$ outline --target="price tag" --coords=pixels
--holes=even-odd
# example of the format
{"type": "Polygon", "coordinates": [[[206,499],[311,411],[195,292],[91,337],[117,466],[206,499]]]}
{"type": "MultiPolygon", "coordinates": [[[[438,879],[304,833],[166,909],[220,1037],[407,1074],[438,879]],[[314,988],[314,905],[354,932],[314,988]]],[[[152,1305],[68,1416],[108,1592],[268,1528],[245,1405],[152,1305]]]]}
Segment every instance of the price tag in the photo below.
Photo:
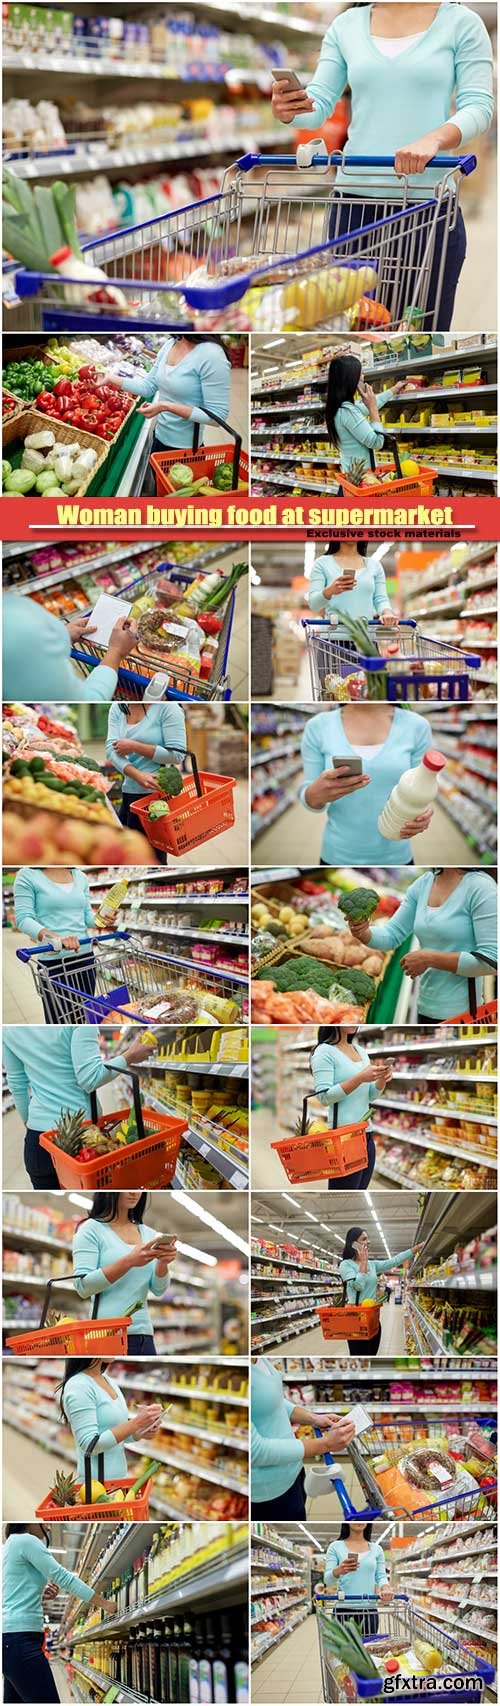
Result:
{"type": "Polygon", "coordinates": [[[210,1153],[210,1145],[205,1143],[200,1145],[198,1152],[203,1158],[207,1157],[210,1153]]]}
{"type": "Polygon", "coordinates": [[[231,1175],[230,1182],[233,1187],[237,1189],[246,1189],[248,1182],[246,1176],[240,1172],[236,1171],[231,1175]]]}

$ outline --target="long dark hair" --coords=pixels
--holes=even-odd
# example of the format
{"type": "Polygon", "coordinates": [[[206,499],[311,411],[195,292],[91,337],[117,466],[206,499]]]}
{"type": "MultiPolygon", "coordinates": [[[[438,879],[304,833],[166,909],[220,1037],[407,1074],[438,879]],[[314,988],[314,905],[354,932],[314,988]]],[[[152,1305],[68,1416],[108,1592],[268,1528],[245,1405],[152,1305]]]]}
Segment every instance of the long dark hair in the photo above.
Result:
{"type": "MultiPolygon", "coordinates": [[[[116,1192],[98,1192],[94,1193],[92,1204],[87,1216],[87,1220],[96,1220],[102,1222],[110,1222],[117,1217],[118,1205],[118,1200],[120,1193],[116,1192]]],[[[143,1191],[137,1204],[127,1212],[129,1221],[135,1224],[141,1224],[143,1219],[148,1200],[148,1193],[143,1191]]]]}
{"type": "MultiPolygon", "coordinates": [[[[72,1377],[82,1372],[85,1372],[97,1362],[101,1360],[99,1357],[88,1357],[86,1358],[68,1358],[65,1362],[65,1369],[62,1382],[57,1386],[56,1390],[59,1394],[59,1406],[61,1417],[66,1420],[66,1413],[64,1407],[64,1394],[66,1386],[72,1377]]],[[[108,1362],[102,1361],[102,1372],[104,1372],[108,1366],[108,1362]]]]}
{"type": "Polygon", "coordinates": [[[364,1228],[358,1227],[352,1227],[347,1231],[345,1244],[341,1260],[357,1260],[357,1254],[354,1248],[354,1245],[364,1233],[364,1228]]]}
{"type": "MultiPolygon", "coordinates": [[[[31,1529],[31,1525],[24,1523],[7,1523],[5,1530],[6,1541],[12,1535],[29,1533],[31,1529]]],[[[44,1537],[47,1548],[50,1546],[50,1537],[49,1530],[44,1526],[40,1524],[41,1531],[44,1537]]]]}
{"type": "Polygon", "coordinates": [[[346,402],[352,403],[362,374],[362,364],[358,358],[348,354],[333,358],[329,366],[325,413],[329,440],[331,444],[337,444],[338,440],[335,422],[338,411],[346,402]]]}
{"type": "MultiPolygon", "coordinates": [[[[343,548],[343,543],[330,541],[326,550],[325,555],[337,555],[343,548]]],[[[357,544],[357,553],[363,558],[366,556],[368,548],[368,541],[359,541],[357,544]]]]}
{"type": "MultiPolygon", "coordinates": [[[[344,1541],[348,1539],[350,1534],[350,1523],[342,1523],[340,1530],[339,1539],[344,1541]]],[[[363,1538],[369,1541],[371,1541],[373,1524],[370,1522],[365,1525],[363,1532],[363,1538]]]]}

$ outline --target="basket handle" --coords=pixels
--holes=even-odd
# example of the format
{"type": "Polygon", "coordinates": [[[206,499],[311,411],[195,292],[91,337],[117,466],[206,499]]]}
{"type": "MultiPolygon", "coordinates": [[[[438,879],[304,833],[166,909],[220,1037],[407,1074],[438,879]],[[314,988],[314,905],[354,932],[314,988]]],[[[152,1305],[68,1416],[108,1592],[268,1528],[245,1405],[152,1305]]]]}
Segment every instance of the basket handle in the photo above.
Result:
{"type": "MultiPolygon", "coordinates": [[[[232,469],[232,489],[237,490],[242,444],[242,437],[230,425],[227,421],[220,417],[204,406],[204,413],[218,426],[234,440],[234,455],[232,469]]],[[[202,423],[194,422],[192,450],[196,452],[199,448],[200,434],[202,423]]]]}
{"type": "Polygon", "coordinates": [[[169,748],[170,751],[179,753],[183,760],[187,757],[191,762],[193,778],[195,783],[196,791],[199,797],[203,797],[203,788],[201,783],[196,755],[191,749],[183,749],[169,748]]]}
{"type": "MultiPolygon", "coordinates": [[[[145,1136],[144,1124],[142,1111],[139,1080],[135,1073],[130,1073],[132,1088],[134,1109],[137,1125],[138,1137],[137,1141],[143,1141],[145,1136]]],[[[90,1096],[91,1114],[91,1118],[94,1123],[98,1123],[98,1105],[96,1092],[92,1091],[90,1096]]]]}
{"type": "MultiPolygon", "coordinates": [[[[99,1436],[97,1433],[85,1453],[84,1465],[85,1502],[89,1505],[92,1505],[91,1486],[92,1481],[91,1464],[91,1458],[99,1436]]],[[[97,1461],[98,1473],[97,1477],[104,1485],[104,1452],[99,1452],[97,1461]]]]}
{"type": "MultiPolygon", "coordinates": [[[[307,1135],[305,1130],[307,1118],[307,1106],[309,1099],[315,1099],[318,1092],[313,1092],[310,1096],[306,1095],[303,1099],[302,1106],[301,1129],[301,1136],[307,1135]]],[[[335,1131],[338,1123],[338,1110],[336,1102],[332,1109],[332,1127],[335,1131]]]]}
{"type": "MultiPolygon", "coordinates": [[[[392,452],[394,459],[396,469],[397,477],[402,479],[402,474],[400,458],[397,442],[394,435],[388,434],[384,430],[384,448],[387,446],[392,452]]],[[[371,448],[369,452],[370,458],[371,471],[376,472],[376,461],[374,452],[371,448]]]]}
{"type": "MultiPolygon", "coordinates": [[[[84,1278],[84,1275],[70,1275],[66,1276],[59,1276],[48,1281],[46,1287],[42,1309],[41,1317],[39,1325],[40,1329],[44,1328],[46,1319],[51,1301],[51,1288],[62,1283],[66,1285],[73,1282],[75,1278],[84,1278]]],[[[97,1315],[99,1300],[99,1294],[96,1293],[93,1302],[91,1319],[96,1319],[97,1315]]]]}
{"type": "MultiPolygon", "coordinates": [[[[477,1018],[477,1002],[476,983],[474,977],[469,977],[468,982],[469,1004],[471,1015],[474,1020],[477,1018]]],[[[497,968],[494,961],[489,962],[488,957],[481,952],[481,959],[491,964],[491,968],[496,974],[497,968]]]]}

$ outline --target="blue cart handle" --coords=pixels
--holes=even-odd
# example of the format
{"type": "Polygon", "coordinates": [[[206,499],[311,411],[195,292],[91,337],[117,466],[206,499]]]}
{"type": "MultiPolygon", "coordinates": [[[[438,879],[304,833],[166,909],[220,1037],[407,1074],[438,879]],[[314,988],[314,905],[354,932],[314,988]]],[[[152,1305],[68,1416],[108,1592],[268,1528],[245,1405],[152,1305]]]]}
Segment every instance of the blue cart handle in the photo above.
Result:
{"type": "MultiPolygon", "coordinates": [[[[341,1477],[332,1476],[332,1485],[335,1489],[344,1515],[350,1520],[373,1520],[383,1515],[382,1506],[372,1509],[368,1507],[360,1511],[353,1505],[343,1481],[341,1477]]],[[[323,1462],[327,1465],[334,1465],[335,1460],[331,1453],[323,1453],[323,1462]]],[[[317,1438],[322,1438],[322,1430],[316,1427],[314,1431],[317,1438]]]]}
{"type": "MultiPolygon", "coordinates": [[[[92,937],[78,938],[79,946],[93,945],[97,939],[100,941],[112,941],[129,940],[129,936],[128,932],[122,931],[116,932],[99,932],[97,937],[92,937]]],[[[52,953],[55,951],[51,944],[42,945],[29,949],[24,948],[16,950],[16,956],[21,962],[26,963],[34,956],[52,953]]],[[[60,932],[54,931],[55,936],[60,932]]]]}
{"type": "MultiPolygon", "coordinates": [[[[349,1603],[349,1608],[358,1606],[362,1607],[366,1606],[372,1608],[377,1597],[373,1595],[358,1595],[349,1597],[349,1601],[345,1600],[340,1601],[344,1609],[349,1603]]],[[[328,1589],[317,1588],[314,1595],[315,1599],[333,1600],[338,1601],[338,1593],[328,1589]]],[[[397,1600],[406,1604],[410,1603],[408,1595],[403,1593],[393,1593],[392,1596],[393,1601],[397,1600]]]]}
{"type": "MultiPolygon", "coordinates": [[[[319,627],[330,628],[332,632],[332,637],[335,637],[335,625],[331,623],[328,618],[301,618],[301,624],[304,628],[311,627],[319,627]]],[[[401,619],[394,623],[394,629],[402,627],[413,629],[417,628],[417,621],[408,618],[406,619],[401,619]]],[[[377,619],[371,619],[368,625],[377,629],[382,625],[377,619]]],[[[391,627],[387,624],[387,630],[383,624],[389,639],[391,632],[391,627]]],[[[339,610],[339,627],[341,624],[342,612],[339,610]]]]}
{"type": "MultiPolygon", "coordinates": [[[[349,168],[395,168],[395,155],[378,155],[374,156],[354,155],[346,155],[339,151],[334,151],[327,157],[324,152],[313,157],[307,166],[316,166],[324,168],[327,164],[349,168]]],[[[246,172],[257,166],[284,166],[297,167],[295,154],[284,154],[248,153],[238,159],[236,163],[239,169],[246,172]]],[[[468,176],[476,169],[477,157],[471,154],[462,156],[438,154],[429,159],[426,168],[442,168],[446,170],[459,170],[464,176],[468,176]]]]}

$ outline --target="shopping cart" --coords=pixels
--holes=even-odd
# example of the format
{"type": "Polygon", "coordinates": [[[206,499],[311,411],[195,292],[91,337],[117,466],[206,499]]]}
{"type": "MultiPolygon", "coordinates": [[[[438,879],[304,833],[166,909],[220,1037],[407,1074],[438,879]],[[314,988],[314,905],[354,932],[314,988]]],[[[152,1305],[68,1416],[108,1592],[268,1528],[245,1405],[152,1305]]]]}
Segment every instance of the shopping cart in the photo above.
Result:
{"type": "MultiPolygon", "coordinates": [[[[49,1023],[69,1022],[98,1024],[110,1015],[145,1025],[144,1014],[138,1009],[141,1002],[147,1002],[148,1012],[157,1004],[164,1004],[175,988],[179,989],[168,1022],[182,1022],[181,1002],[192,994],[196,998],[196,981],[203,972],[203,983],[224,999],[238,1002],[249,980],[241,973],[218,972],[213,968],[174,954],[160,954],[144,948],[127,932],[118,931],[79,941],[83,952],[78,955],[49,947],[16,950],[20,961],[29,965],[49,1023]],[[186,991],[182,980],[188,970],[192,975],[192,986],[186,991]]],[[[168,1021],[165,1009],[162,1022],[168,1021]]],[[[190,1015],[191,1022],[196,1023],[196,1018],[190,1015]]]]}
{"type": "MultiPolygon", "coordinates": [[[[126,1354],[128,1329],[132,1324],[132,1316],[97,1319],[99,1306],[99,1293],[94,1296],[91,1319],[77,1318],[52,1326],[46,1324],[51,1298],[52,1288],[58,1285],[67,1290],[74,1282],[75,1276],[68,1274],[47,1281],[40,1321],[38,1329],[28,1327],[26,1331],[6,1339],[6,1346],[16,1355],[35,1355],[74,1356],[85,1355],[94,1356],[126,1354]]],[[[22,1276],[26,1289],[30,1292],[30,1282],[28,1276],[22,1276]]]]}
{"type": "MultiPolygon", "coordinates": [[[[176,662],[175,669],[169,670],[168,658],[156,654],[143,642],[119,666],[117,696],[127,695],[128,699],[142,699],[153,680],[158,687],[156,697],[169,700],[202,702],[231,699],[231,686],[227,672],[229,651],[234,615],[236,591],[233,587],[226,605],[210,675],[206,680],[196,674],[189,662],[182,664],[176,662]]],[[[148,575],[140,577],[115,591],[112,596],[135,603],[146,594],[153,594],[160,588],[162,576],[179,586],[179,598],[197,577],[197,571],[179,571],[166,562],[157,565],[148,575]]],[[[71,651],[82,675],[88,676],[103,659],[104,648],[96,646],[90,639],[81,637],[71,651]]],[[[196,612],[191,619],[196,622],[196,612]]]]}
{"type": "Polygon", "coordinates": [[[416,1698],[421,1694],[442,1706],[449,1701],[458,1703],[466,1699],[477,1703],[483,1699],[484,1689],[494,1683],[495,1671],[492,1665],[464,1646],[441,1627],[437,1627],[426,1615],[416,1610],[406,1595],[397,1593],[388,1605],[374,1598],[342,1599],[326,1590],[316,1589],[315,1596],[324,1701],[337,1703],[349,1699],[360,1700],[388,1695],[392,1699],[408,1698],[408,1691],[416,1698]],[[336,1646],[335,1626],[345,1626],[349,1619],[353,1621],[367,1651],[375,1659],[381,1643],[389,1641],[412,1648],[416,1640],[424,1640],[442,1656],[440,1670],[408,1680],[408,1674],[374,1678],[361,1677],[354,1668],[348,1670],[347,1687],[345,1668],[336,1646]]]}
{"type": "MultiPolygon", "coordinates": [[[[407,1429],[392,1422],[391,1427],[391,1441],[387,1440],[382,1424],[374,1424],[354,1439],[347,1449],[347,1455],[354,1468],[363,1493],[370,1502],[370,1510],[357,1510],[346,1490],[339,1465],[335,1464],[331,1454],[325,1454],[322,1463],[332,1467],[331,1481],[339,1499],[343,1513],[349,1520],[372,1519],[377,1516],[403,1518],[434,1515],[438,1520],[464,1520],[473,1516],[492,1519],[496,1513],[496,1482],[492,1472],[485,1474],[482,1487],[472,1483],[472,1478],[457,1466],[456,1481],[437,1499],[426,1498],[423,1489],[410,1485],[399,1469],[398,1465],[408,1444],[407,1429]]],[[[319,1438],[322,1430],[315,1429],[319,1438]]]]}
{"type": "MultiPolygon", "coordinates": [[[[469,700],[469,674],[481,667],[481,659],[477,654],[462,653],[459,648],[419,633],[416,621],[405,619],[389,629],[374,621],[366,625],[378,646],[378,655],[361,655],[343,625],[341,614],[335,626],[327,619],[303,619],[313,696],[314,701],[342,699],[342,682],[353,673],[365,672],[367,699],[383,698],[388,702],[417,702],[430,697],[428,689],[433,688],[432,698],[448,703],[469,700]]],[[[357,696],[363,697],[361,682],[357,696]]]]}
{"type": "Polygon", "coordinates": [[[202,327],[205,318],[223,314],[225,328],[249,326],[256,330],[327,328],[358,302],[367,318],[379,304],[387,316],[385,331],[399,327],[407,311],[418,311],[420,327],[436,328],[449,239],[457,224],[460,180],[475,170],[475,155],[440,155],[429,163],[444,174],[427,199],[415,202],[407,179],[394,178],[394,156],[362,156],[330,154],[318,138],[317,150],[303,167],[292,154],[247,153],[225,172],[219,192],[173,212],[84,243],[87,261],[104,269],[110,285],[124,292],[130,311],[105,303],[101,286],[74,308],[65,285],[75,285],[83,297],[81,277],[61,281],[55,275],[15,268],[13,284],[22,308],[22,329],[74,332],[99,324],[100,331],[126,329],[202,327]],[[442,233],[433,306],[427,310],[438,232],[442,233]],[[333,187],[331,173],[338,166],[349,173],[349,189],[333,187]],[[373,213],[369,224],[359,223],[367,207],[373,213]],[[255,288],[256,295],[245,304],[245,295],[255,288]]]}

